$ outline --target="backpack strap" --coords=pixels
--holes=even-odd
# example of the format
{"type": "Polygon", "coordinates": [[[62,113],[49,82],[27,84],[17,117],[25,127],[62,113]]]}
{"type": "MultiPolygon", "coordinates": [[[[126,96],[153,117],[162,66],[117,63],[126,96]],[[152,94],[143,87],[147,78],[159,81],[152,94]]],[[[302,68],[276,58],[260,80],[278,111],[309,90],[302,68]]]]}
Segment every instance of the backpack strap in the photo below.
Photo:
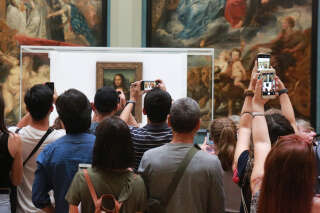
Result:
{"type": "Polygon", "coordinates": [[[118,202],[115,197],[111,194],[103,194],[98,200],[97,195],[92,182],[88,173],[87,169],[83,169],[85,179],[87,183],[92,199],[93,199],[96,211],[94,212],[100,212],[100,209],[104,209],[103,210],[108,213],[111,212],[119,212],[122,205],[122,203],[118,202]],[[114,209],[109,209],[105,208],[102,206],[102,202],[103,198],[105,198],[112,199],[114,203],[114,209]]]}
{"type": "Polygon", "coordinates": [[[38,143],[34,148],[26,159],[23,163],[23,167],[29,160],[38,150],[48,136],[54,129],[51,127],[49,127],[49,128],[45,134],[43,136],[38,143]]]}
{"type": "Polygon", "coordinates": [[[97,197],[94,187],[89,176],[87,169],[83,169],[85,179],[87,183],[90,193],[96,207],[97,207],[96,205],[98,200],[97,197]]]}
{"type": "Polygon", "coordinates": [[[164,206],[165,207],[167,206],[171,198],[174,193],[179,182],[187,167],[194,156],[199,150],[200,149],[197,145],[193,145],[195,146],[192,146],[182,161],[177,169],[171,182],[168,187],[166,192],[162,197],[161,202],[164,206]]]}

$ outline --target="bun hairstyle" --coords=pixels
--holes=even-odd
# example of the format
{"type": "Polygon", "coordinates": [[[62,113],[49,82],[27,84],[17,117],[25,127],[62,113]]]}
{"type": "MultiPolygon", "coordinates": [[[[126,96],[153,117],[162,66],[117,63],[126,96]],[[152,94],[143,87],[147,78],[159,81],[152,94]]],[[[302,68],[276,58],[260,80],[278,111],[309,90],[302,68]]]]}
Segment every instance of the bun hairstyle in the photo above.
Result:
{"type": "Polygon", "coordinates": [[[214,141],[216,151],[217,155],[221,162],[224,171],[228,171],[232,169],[232,165],[234,157],[235,148],[237,139],[237,128],[235,124],[231,119],[224,117],[222,118],[218,118],[213,120],[210,126],[210,139],[214,141]]]}

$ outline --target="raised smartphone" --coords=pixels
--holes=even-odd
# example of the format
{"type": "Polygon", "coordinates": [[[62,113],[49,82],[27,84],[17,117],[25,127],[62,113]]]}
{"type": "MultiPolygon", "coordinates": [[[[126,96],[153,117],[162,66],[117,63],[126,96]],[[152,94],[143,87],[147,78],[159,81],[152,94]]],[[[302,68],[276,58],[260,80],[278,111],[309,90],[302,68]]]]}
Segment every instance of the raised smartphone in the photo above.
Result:
{"type": "Polygon", "coordinates": [[[262,97],[268,99],[272,99],[276,98],[276,87],[275,74],[275,70],[273,69],[265,69],[260,71],[260,77],[263,81],[262,86],[262,97]]]}

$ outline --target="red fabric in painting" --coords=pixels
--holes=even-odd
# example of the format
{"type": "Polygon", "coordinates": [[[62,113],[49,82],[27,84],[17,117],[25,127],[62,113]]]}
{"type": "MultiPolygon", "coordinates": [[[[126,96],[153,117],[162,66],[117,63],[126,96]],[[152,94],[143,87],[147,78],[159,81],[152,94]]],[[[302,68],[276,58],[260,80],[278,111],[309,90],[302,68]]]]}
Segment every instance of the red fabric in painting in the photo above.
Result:
{"type": "Polygon", "coordinates": [[[17,33],[14,37],[15,41],[16,39],[20,45],[29,45],[46,46],[80,46],[80,45],[69,43],[52,40],[45,39],[39,38],[33,38],[18,34],[17,33]]]}
{"type": "Polygon", "coordinates": [[[227,1],[225,9],[225,16],[226,20],[230,23],[232,27],[234,27],[245,17],[246,13],[246,1],[244,0],[227,0],[227,1]]]}

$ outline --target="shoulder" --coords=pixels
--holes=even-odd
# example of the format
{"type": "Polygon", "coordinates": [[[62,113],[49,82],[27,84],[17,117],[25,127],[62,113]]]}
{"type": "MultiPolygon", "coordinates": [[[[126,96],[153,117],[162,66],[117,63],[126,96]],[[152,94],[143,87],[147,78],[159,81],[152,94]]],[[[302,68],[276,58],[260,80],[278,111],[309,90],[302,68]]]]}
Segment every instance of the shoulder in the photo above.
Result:
{"type": "Polygon", "coordinates": [[[144,182],[142,178],[139,174],[136,174],[132,172],[131,177],[131,183],[135,189],[143,189],[144,191],[145,186],[144,182]]]}
{"type": "Polygon", "coordinates": [[[215,169],[213,170],[220,169],[221,169],[221,166],[220,161],[216,155],[213,155],[206,152],[202,150],[199,150],[197,154],[195,156],[194,160],[197,161],[196,163],[203,166],[204,167],[210,169],[215,169]]]}
{"type": "Polygon", "coordinates": [[[66,135],[66,131],[62,129],[56,130],[54,129],[50,135],[52,135],[52,137],[56,139],[60,138],[65,135],[66,135]]]}

